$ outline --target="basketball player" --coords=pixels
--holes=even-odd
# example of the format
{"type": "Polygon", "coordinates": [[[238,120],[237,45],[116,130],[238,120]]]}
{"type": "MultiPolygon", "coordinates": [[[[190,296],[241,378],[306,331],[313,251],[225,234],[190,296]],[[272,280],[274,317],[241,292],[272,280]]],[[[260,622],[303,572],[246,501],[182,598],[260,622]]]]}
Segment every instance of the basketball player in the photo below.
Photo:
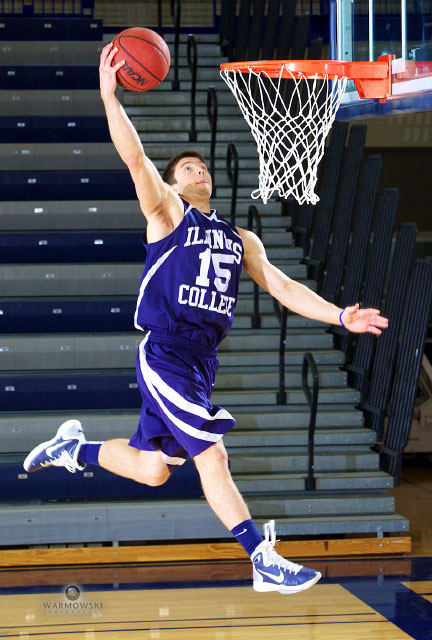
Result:
{"type": "Polygon", "coordinates": [[[234,226],[209,207],[213,181],[203,158],[198,152],[186,151],[172,158],[165,169],[162,178],[144,151],[138,135],[115,95],[116,73],[122,63],[111,65],[115,50],[109,43],[100,56],[100,87],[113,143],[131,173],[142,211],[147,221],[145,244],[147,255],[135,313],[135,327],[146,332],[137,354],[137,377],[143,401],[137,432],[129,439],[115,439],[102,442],[87,442],[78,420],[70,420],[60,426],[54,438],[37,446],[26,458],[24,466],[27,471],[35,471],[51,465],[63,466],[71,472],[84,469],[86,464],[96,464],[116,474],[153,486],[164,484],[172,472],[190,456],[194,459],[209,505],[250,556],[253,563],[253,586],[258,591],[298,592],[319,581],[320,573],[284,559],[274,551],[275,533],[273,520],[264,526],[265,539],[257,532],[245,502],[231,478],[223,437],[236,423],[225,409],[211,404],[210,397],[217,369],[217,347],[231,327],[242,267],[262,287],[293,312],[331,324],[342,324],[351,332],[380,334],[388,324],[377,309],[360,310],[358,304],[343,310],[324,300],[304,286],[292,280],[268,262],[263,244],[253,233],[234,226]]]}

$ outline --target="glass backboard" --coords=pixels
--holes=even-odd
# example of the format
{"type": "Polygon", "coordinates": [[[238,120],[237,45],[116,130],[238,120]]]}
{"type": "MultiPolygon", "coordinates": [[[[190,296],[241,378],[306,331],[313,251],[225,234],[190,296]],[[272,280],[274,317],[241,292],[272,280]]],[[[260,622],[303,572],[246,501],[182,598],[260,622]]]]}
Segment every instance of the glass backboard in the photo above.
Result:
{"type": "Polygon", "coordinates": [[[432,0],[330,0],[330,55],[332,59],[355,61],[378,61],[380,56],[390,54],[392,58],[392,72],[391,95],[386,101],[370,100],[360,100],[353,82],[349,82],[336,118],[349,120],[357,118],[373,117],[428,110],[432,110],[432,0]]]}

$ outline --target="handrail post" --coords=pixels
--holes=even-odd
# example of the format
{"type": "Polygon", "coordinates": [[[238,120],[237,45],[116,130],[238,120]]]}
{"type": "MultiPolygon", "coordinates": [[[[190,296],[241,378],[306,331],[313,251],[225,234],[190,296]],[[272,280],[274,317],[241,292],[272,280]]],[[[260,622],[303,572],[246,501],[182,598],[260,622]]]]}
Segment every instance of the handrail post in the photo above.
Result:
{"type": "Polygon", "coordinates": [[[279,359],[279,390],[277,394],[277,404],[282,405],[286,405],[287,399],[285,384],[285,362],[286,340],[287,325],[288,311],[286,307],[282,306],[282,312],[280,311],[278,302],[274,298],[274,306],[276,314],[280,322],[281,327],[280,332],[279,359]]]}
{"type": "Polygon", "coordinates": [[[171,0],[171,14],[174,24],[175,28],[174,49],[174,78],[172,82],[172,89],[177,92],[180,88],[179,77],[179,46],[180,26],[181,8],[181,4],[180,0],[171,0]]]}
{"type": "Polygon", "coordinates": [[[308,433],[308,464],[306,484],[306,490],[315,490],[314,463],[314,440],[318,400],[319,388],[319,378],[317,366],[312,354],[307,351],[304,355],[302,370],[302,387],[309,406],[311,410],[308,433]],[[308,383],[308,375],[309,367],[311,371],[313,380],[312,393],[308,383]]]}
{"type": "Polygon", "coordinates": [[[197,66],[197,45],[194,37],[191,33],[188,37],[187,46],[187,58],[189,70],[191,74],[191,119],[189,135],[189,142],[196,142],[197,138],[196,125],[196,88],[197,66]]]}
{"type": "MultiPolygon", "coordinates": [[[[261,241],[262,235],[262,224],[261,217],[256,206],[250,204],[248,211],[247,226],[248,230],[253,231],[254,219],[256,223],[256,234],[261,241]]],[[[261,319],[259,311],[259,285],[254,281],[253,288],[253,315],[251,319],[251,325],[253,329],[261,328],[261,319]]]]}
{"type": "Polygon", "coordinates": [[[208,120],[211,130],[210,155],[210,171],[212,178],[213,185],[212,196],[216,198],[216,186],[215,163],[215,155],[217,131],[218,111],[218,103],[216,90],[213,86],[209,86],[207,94],[207,114],[208,120]]]}
{"type": "Polygon", "coordinates": [[[230,215],[232,224],[235,225],[236,210],[237,198],[238,184],[239,164],[239,160],[237,151],[236,147],[234,143],[229,143],[227,149],[227,170],[229,181],[231,185],[232,189],[231,202],[231,208],[230,215]]]}
{"type": "Polygon", "coordinates": [[[158,0],[157,5],[157,19],[158,27],[157,31],[158,33],[161,37],[163,36],[162,19],[162,0],[158,0]]]}

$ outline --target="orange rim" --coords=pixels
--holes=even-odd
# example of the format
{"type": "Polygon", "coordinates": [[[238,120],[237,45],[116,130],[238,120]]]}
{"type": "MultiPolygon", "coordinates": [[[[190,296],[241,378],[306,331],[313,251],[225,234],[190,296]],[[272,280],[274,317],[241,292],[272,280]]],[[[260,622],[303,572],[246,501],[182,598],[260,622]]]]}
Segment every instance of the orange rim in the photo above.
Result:
{"type": "Polygon", "coordinates": [[[361,98],[379,98],[384,99],[391,94],[391,55],[380,56],[379,62],[360,62],[325,60],[276,60],[233,62],[220,65],[221,71],[248,73],[252,71],[256,73],[262,73],[272,78],[291,78],[296,76],[307,79],[322,79],[347,78],[353,80],[361,98]]]}

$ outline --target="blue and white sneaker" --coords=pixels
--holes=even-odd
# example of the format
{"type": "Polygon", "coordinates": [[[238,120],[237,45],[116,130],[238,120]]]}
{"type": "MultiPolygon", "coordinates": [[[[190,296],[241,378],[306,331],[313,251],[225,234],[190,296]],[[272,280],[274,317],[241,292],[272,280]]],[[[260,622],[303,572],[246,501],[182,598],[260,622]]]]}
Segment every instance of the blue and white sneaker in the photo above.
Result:
{"type": "Polygon", "coordinates": [[[321,574],[316,571],[291,562],[285,559],[274,550],[274,546],[276,541],[275,532],[275,522],[272,520],[264,525],[265,540],[258,545],[251,557],[253,564],[253,589],[259,592],[278,591],[283,594],[295,593],[307,589],[316,583],[321,578],[321,574]]]}
{"type": "Polygon", "coordinates": [[[29,472],[34,472],[49,466],[65,467],[69,472],[74,473],[78,470],[82,470],[86,467],[78,462],[78,454],[82,443],[86,441],[84,433],[80,422],[76,420],[69,420],[62,424],[53,438],[38,445],[27,456],[23,464],[25,470],[29,472]]]}

